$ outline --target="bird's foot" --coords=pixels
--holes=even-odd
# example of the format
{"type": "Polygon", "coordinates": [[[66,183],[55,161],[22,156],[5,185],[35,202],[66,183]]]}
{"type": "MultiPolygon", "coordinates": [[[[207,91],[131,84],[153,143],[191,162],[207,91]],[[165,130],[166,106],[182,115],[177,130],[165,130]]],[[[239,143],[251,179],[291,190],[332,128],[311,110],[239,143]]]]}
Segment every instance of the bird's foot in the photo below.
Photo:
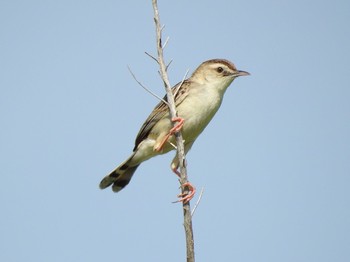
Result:
{"type": "Polygon", "coordinates": [[[194,196],[196,191],[195,187],[189,182],[186,182],[181,186],[185,188],[186,187],[188,188],[188,192],[180,194],[177,197],[181,198],[173,203],[182,202],[184,204],[188,203],[194,196]]]}
{"type": "Polygon", "coordinates": [[[154,149],[155,151],[159,152],[163,149],[164,145],[168,140],[171,136],[177,132],[179,132],[183,126],[184,122],[184,119],[180,117],[175,117],[171,120],[174,122],[178,122],[178,124],[173,127],[169,132],[163,139],[159,145],[154,149]]]}

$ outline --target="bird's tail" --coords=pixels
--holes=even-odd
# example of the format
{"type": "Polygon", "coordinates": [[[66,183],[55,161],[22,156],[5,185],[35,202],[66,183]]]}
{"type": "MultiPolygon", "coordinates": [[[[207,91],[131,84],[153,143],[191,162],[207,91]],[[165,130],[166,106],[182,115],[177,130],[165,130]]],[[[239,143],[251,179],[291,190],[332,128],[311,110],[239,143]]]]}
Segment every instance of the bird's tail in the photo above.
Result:
{"type": "Polygon", "coordinates": [[[113,184],[112,189],[114,192],[118,192],[123,189],[126,185],[128,185],[134,173],[138,167],[139,165],[134,166],[130,166],[129,164],[133,156],[133,155],[130,157],[113,171],[108,175],[103,178],[99,185],[100,189],[104,189],[108,187],[113,184]]]}

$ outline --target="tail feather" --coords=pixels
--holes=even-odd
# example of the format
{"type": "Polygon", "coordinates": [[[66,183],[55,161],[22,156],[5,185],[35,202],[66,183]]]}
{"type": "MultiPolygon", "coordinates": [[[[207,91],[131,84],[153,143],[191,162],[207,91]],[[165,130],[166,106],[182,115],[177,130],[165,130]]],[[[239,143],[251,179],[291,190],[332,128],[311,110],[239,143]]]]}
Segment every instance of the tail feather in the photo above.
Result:
{"type": "Polygon", "coordinates": [[[131,156],[129,159],[119,166],[113,171],[108,175],[103,178],[99,185],[100,189],[104,189],[112,185],[112,189],[114,192],[118,192],[123,189],[126,185],[128,185],[134,173],[138,167],[140,165],[133,166],[129,166],[128,163],[131,158],[131,156]]]}

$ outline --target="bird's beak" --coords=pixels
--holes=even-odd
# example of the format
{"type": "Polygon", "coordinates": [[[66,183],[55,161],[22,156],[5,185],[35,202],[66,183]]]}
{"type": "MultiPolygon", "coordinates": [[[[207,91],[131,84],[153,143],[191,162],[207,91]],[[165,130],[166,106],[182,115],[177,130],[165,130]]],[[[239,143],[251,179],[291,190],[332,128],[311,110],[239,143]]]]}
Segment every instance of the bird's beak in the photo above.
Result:
{"type": "Polygon", "coordinates": [[[251,74],[245,71],[242,71],[238,70],[235,74],[236,77],[241,76],[247,76],[251,74]]]}

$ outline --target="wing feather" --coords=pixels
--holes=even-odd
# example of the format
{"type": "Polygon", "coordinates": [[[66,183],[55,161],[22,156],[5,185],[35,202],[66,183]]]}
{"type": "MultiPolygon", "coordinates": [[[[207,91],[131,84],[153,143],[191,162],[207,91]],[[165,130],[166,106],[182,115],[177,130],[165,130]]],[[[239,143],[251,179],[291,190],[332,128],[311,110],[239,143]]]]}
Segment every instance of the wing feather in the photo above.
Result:
{"type": "MultiPolygon", "coordinates": [[[[151,131],[158,121],[164,117],[169,111],[167,104],[162,101],[156,105],[156,106],[152,112],[148,117],[142,126],[136,138],[135,142],[135,146],[133,150],[135,151],[138,146],[143,140],[147,138],[151,131]]],[[[177,84],[172,88],[172,92],[175,96],[175,105],[176,107],[181,104],[183,100],[187,97],[188,93],[187,91],[189,86],[190,82],[189,80],[185,80],[184,82],[183,80],[181,87],[180,86],[181,82],[177,84]]],[[[165,95],[163,99],[167,102],[167,96],[165,95]]]]}

